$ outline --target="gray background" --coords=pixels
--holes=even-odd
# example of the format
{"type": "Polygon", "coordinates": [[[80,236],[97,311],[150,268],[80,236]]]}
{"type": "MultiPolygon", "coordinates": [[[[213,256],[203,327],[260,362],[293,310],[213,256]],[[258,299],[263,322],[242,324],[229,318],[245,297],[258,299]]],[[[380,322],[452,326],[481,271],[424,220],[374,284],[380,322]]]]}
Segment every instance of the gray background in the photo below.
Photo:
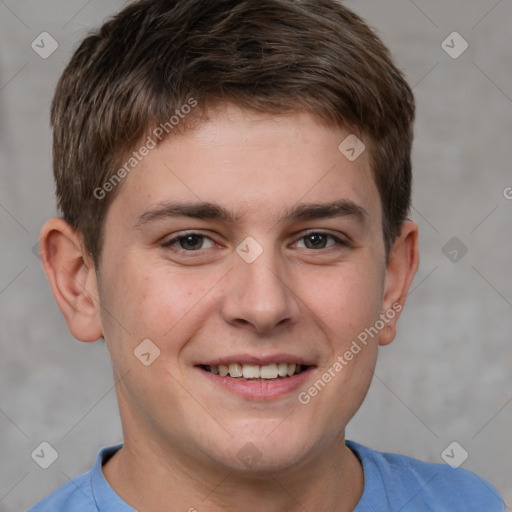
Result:
{"type": "MultiPolygon", "coordinates": [[[[415,183],[413,218],[420,224],[421,263],[394,343],[382,349],[375,378],[366,401],[348,429],[348,437],[377,449],[402,453],[430,461],[442,462],[441,453],[454,440],[470,454],[463,466],[490,480],[512,507],[512,317],[511,240],[512,186],[512,0],[400,0],[374,1],[353,0],[346,3],[367,19],[388,45],[415,90],[418,106],[414,153],[415,183]],[[455,30],[469,43],[469,49],[455,60],[440,45],[455,30]],[[453,236],[458,238],[457,262],[451,261],[453,247],[443,248],[453,236]],[[469,250],[462,258],[461,243],[469,250]]],[[[55,214],[50,159],[49,104],[56,81],[76,45],[89,29],[124,5],[120,0],[6,0],[0,1],[0,285],[0,511],[21,511],[63,483],[90,468],[98,448],[122,441],[109,360],[104,345],[76,343],[68,332],[33,249],[44,220],[55,214]],[[44,440],[57,449],[60,457],[45,471],[31,459],[31,452],[44,440]],[[54,54],[43,60],[30,46],[42,31],[49,32],[60,44],[54,54]]]]}

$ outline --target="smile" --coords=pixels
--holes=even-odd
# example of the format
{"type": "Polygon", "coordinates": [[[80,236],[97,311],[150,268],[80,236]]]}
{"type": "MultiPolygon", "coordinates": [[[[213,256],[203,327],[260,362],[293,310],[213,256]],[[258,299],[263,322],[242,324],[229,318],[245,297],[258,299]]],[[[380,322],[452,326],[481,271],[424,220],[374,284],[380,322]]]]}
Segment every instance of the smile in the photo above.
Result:
{"type": "Polygon", "coordinates": [[[273,363],[264,365],[232,363],[228,365],[221,364],[217,365],[202,365],[201,368],[210,373],[224,377],[229,377],[244,380],[250,380],[261,379],[268,380],[288,378],[302,373],[308,366],[292,363],[273,363]]]}

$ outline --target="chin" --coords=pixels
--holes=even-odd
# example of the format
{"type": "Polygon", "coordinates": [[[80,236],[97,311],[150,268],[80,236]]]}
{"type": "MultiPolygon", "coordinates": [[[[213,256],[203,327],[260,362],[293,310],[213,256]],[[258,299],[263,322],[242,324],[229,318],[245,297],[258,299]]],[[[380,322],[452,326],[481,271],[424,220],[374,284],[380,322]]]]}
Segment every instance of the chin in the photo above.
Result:
{"type": "Polygon", "coordinates": [[[281,448],[279,451],[267,449],[260,450],[255,444],[249,442],[238,451],[230,454],[232,456],[226,461],[226,465],[232,470],[248,476],[261,477],[284,473],[294,468],[302,462],[306,454],[297,450],[297,446],[292,449],[281,448]]]}
{"type": "Polygon", "coordinates": [[[312,457],[315,450],[314,435],[311,430],[294,428],[292,421],[285,429],[284,424],[279,425],[274,422],[269,428],[270,422],[263,422],[259,429],[249,428],[245,430],[243,435],[234,436],[223,448],[219,447],[219,451],[216,456],[212,454],[214,458],[231,470],[256,476],[260,476],[283,472],[291,469],[307,459],[312,457]]]}

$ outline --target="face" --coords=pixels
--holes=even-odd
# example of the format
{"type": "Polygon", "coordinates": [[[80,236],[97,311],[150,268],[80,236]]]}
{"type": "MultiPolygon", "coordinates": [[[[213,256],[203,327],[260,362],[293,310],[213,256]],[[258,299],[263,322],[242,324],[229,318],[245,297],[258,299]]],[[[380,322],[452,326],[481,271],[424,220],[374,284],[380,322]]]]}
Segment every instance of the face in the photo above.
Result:
{"type": "Polygon", "coordinates": [[[324,126],[307,112],[281,117],[246,112],[232,106],[210,113],[209,120],[157,146],[126,179],[107,214],[99,282],[101,328],[113,361],[125,439],[160,447],[176,457],[214,466],[268,470],[291,467],[319,455],[343,435],[346,424],[360,406],[369,386],[377,354],[378,336],[367,336],[367,343],[354,342],[384,314],[386,271],[380,197],[371,173],[368,151],[351,162],[337,148],[351,132],[324,126]]]}

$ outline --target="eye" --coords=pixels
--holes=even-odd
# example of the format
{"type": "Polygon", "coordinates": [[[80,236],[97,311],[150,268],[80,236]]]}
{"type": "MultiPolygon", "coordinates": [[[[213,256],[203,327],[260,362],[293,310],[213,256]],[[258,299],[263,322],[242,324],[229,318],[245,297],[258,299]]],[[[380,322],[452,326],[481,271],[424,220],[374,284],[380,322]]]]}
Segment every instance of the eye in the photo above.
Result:
{"type": "MultiPolygon", "coordinates": [[[[162,248],[170,248],[178,252],[198,252],[202,249],[213,248],[216,244],[211,238],[203,234],[194,232],[188,232],[176,236],[162,244],[162,248]]],[[[334,235],[329,233],[315,231],[307,234],[300,238],[297,243],[299,248],[303,248],[311,250],[319,249],[327,249],[334,246],[349,246],[349,243],[334,235]]]]}
{"type": "Polygon", "coordinates": [[[338,237],[328,233],[318,232],[311,232],[306,235],[302,237],[299,241],[305,241],[304,246],[300,248],[313,249],[323,249],[337,245],[344,246],[348,246],[349,244],[338,237]],[[325,245],[329,239],[335,241],[329,245],[325,245]]]}
{"type": "Polygon", "coordinates": [[[201,249],[207,248],[209,247],[204,247],[205,240],[210,242],[209,248],[210,247],[214,246],[214,242],[208,237],[199,233],[187,233],[173,238],[162,245],[163,248],[175,247],[179,250],[190,252],[195,252],[201,249]]]}

